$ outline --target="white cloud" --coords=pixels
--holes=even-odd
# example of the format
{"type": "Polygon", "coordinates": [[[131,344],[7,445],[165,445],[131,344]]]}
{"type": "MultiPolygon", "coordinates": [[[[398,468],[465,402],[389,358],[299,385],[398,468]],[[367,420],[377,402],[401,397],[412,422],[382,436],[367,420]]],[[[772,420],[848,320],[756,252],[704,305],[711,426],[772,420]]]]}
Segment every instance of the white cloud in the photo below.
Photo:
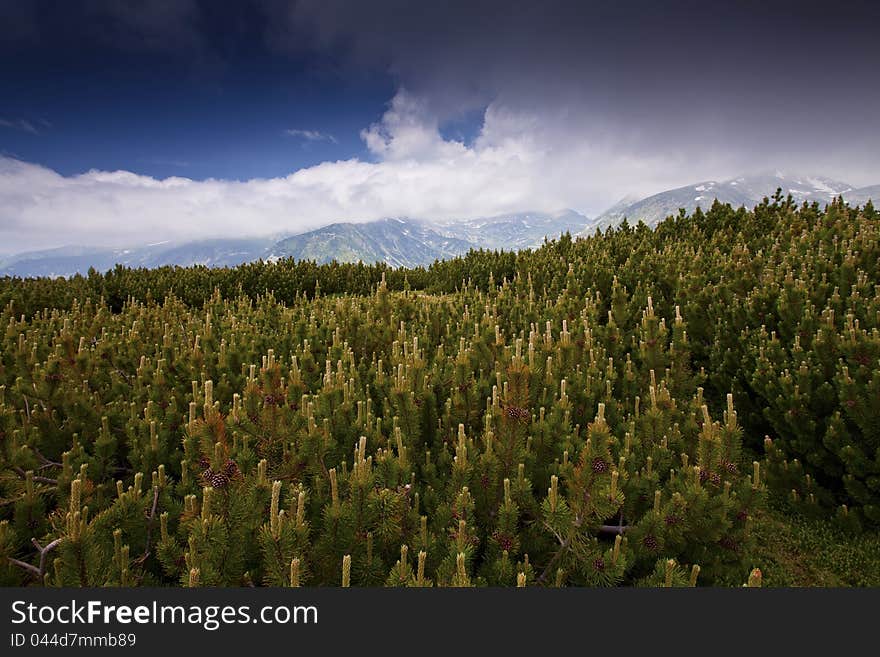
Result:
{"type": "Polygon", "coordinates": [[[697,180],[738,175],[737,165],[708,150],[706,155],[645,151],[635,137],[620,138],[615,126],[604,126],[564,111],[536,114],[511,109],[496,101],[486,109],[478,136],[470,144],[443,138],[437,120],[421,99],[401,90],[380,121],[364,130],[361,135],[374,160],[351,159],[324,162],[278,178],[235,181],[213,179],[197,181],[182,177],[158,179],[125,171],[94,171],[67,177],[38,165],[0,156],[0,253],[72,244],[117,245],[211,236],[223,237],[303,231],[336,221],[368,221],[395,215],[432,220],[490,215],[523,210],[554,211],[568,206],[593,216],[629,193],[647,194],[692,182],[695,169],[702,173],[697,180]]]}
{"type": "Polygon", "coordinates": [[[313,130],[295,129],[286,129],[284,132],[285,135],[295,137],[302,138],[308,141],[329,141],[332,143],[337,144],[338,140],[331,134],[313,130]]]}
{"type": "Polygon", "coordinates": [[[405,90],[401,90],[393,98],[381,121],[360,132],[361,136],[370,152],[383,160],[396,162],[409,161],[422,163],[460,157],[467,152],[466,146],[460,142],[443,139],[440,133],[438,121],[430,112],[425,100],[414,96],[405,90]]]}

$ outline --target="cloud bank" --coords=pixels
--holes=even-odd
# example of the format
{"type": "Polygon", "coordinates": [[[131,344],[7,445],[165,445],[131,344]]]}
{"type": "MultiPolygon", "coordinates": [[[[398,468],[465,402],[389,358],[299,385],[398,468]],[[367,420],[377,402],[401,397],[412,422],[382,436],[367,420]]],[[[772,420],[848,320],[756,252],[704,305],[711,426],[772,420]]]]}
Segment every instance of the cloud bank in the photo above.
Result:
{"type": "MultiPolygon", "coordinates": [[[[530,112],[495,100],[485,109],[477,136],[469,143],[442,136],[441,121],[424,97],[400,90],[380,120],[362,130],[361,137],[371,157],[324,162],[278,178],[238,181],[176,177],[158,179],[125,171],[92,171],[67,177],[35,164],[0,156],[0,252],[10,253],[72,244],[118,246],[161,240],[296,233],[338,221],[367,221],[394,216],[433,220],[494,215],[525,210],[554,211],[569,207],[594,216],[627,194],[646,195],[699,180],[732,178],[755,164],[747,149],[711,149],[713,127],[690,126],[692,136],[705,129],[706,149],[672,149],[654,142],[654,132],[641,135],[635,122],[629,130],[619,121],[572,113],[569,106],[530,112]]],[[[777,156],[771,165],[798,170],[800,155],[793,150],[777,156]]],[[[289,134],[308,140],[325,138],[322,134],[296,130],[289,134]]]]}
{"type": "Polygon", "coordinates": [[[439,123],[420,98],[401,90],[393,99],[383,117],[360,134],[372,158],[328,162],[295,171],[286,177],[237,181],[211,179],[199,181],[181,177],[158,179],[125,171],[91,171],[68,178],[42,166],[9,158],[0,158],[0,249],[6,253],[71,244],[122,245],[165,239],[223,237],[303,231],[336,221],[369,221],[394,215],[431,220],[490,215],[527,209],[550,211],[570,207],[589,213],[598,212],[627,191],[649,191],[670,186],[680,174],[674,158],[638,156],[616,151],[617,144],[563,139],[546,128],[553,125],[553,117],[513,112],[493,103],[485,110],[481,130],[471,144],[442,137],[439,123]]]}

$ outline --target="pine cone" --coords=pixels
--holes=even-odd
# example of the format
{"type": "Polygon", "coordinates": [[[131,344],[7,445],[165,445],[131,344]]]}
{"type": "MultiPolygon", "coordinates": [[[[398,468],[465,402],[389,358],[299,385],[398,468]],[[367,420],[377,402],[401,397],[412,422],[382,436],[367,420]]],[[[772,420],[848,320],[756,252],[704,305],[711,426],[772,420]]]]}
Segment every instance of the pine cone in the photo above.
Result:
{"type": "Polygon", "coordinates": [[[224,488],[229,482],[229,477],[221,471],[217,473],[213,473],[207,478],[211,486],[216,489],[219,488],[224,488]]]}
{"type": "Polygon", "coordinates": [[[237,477],[240,473],[237,465],[232,459],[228,459],[221,470],[216,472],[211,468],[208,460],[203,457],[199,460],[204,469],[201,474],[203,480],[212,487],[216,489],[225,488],[233,478],[237,477]]]}
{"type": "Polygon", "coordinates": [[[501,549],[510,552],[513,547],[513,537],[509,536],[508,534],[497,531],[493,533],[493,537],[498,544],[501,549]]]}
{"type": "Polygon", "coordinates": [[[644,537],[643,542],[644,547],[653,552],[659,550],[659,541],[654,535],[650,534],[644,537]]]}
{"type": "Polygon", "coordinates": [[[608,465],[604,459],[600,457],[595,457],[592,462],[592,469],[594,473],[598,474],[602,474],[608,471],[608,465]]]}

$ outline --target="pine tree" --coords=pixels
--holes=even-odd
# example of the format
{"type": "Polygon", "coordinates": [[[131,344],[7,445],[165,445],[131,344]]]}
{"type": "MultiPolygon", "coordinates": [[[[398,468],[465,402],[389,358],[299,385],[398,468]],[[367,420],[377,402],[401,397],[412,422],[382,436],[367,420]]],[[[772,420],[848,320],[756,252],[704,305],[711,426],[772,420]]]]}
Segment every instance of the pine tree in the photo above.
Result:
{"type": "Polygon", "coordinates": [[[754,523],[770,490],[801,510],[855,529],[880,523],[880,397],[880,245],[877,210],[834,203],[824,210],[778,197],[747,211],[716,203],[708,212],[669,218],[654,229],[627,225],[580,239],[567,237],[521,253],[482,251],[409,271],[374,265],[282,261],[215,270],[203,268],[116,269],[67,279],[0,279],[0,583],[15,585],[343,585],[456,586],[696,584],[742,584],[754,569],[754,523]]]}

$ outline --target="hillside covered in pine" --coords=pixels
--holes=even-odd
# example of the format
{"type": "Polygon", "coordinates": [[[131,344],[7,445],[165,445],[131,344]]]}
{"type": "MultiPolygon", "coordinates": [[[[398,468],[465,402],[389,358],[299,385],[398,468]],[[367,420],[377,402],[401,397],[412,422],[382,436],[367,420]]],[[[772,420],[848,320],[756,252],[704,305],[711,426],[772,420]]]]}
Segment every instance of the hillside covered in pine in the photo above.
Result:
{"type": "Polygon", "coordinates": [[[225,268],[114,269],[66,279],[0,278],[0,584],[16,586],[250,585],[467,586],[755,585],[773,571],[781,584],[798,580],[766,548],[779,507],[859,542],[880,528],[880,213],[871,206],[800,204],[779,194],[748,210],[715,203],[709,211],[669,217],[653,228],[625,224],[576,239],[567,234],[532,251],[479,251],[417,269],[287,260],[225,268]]]}

